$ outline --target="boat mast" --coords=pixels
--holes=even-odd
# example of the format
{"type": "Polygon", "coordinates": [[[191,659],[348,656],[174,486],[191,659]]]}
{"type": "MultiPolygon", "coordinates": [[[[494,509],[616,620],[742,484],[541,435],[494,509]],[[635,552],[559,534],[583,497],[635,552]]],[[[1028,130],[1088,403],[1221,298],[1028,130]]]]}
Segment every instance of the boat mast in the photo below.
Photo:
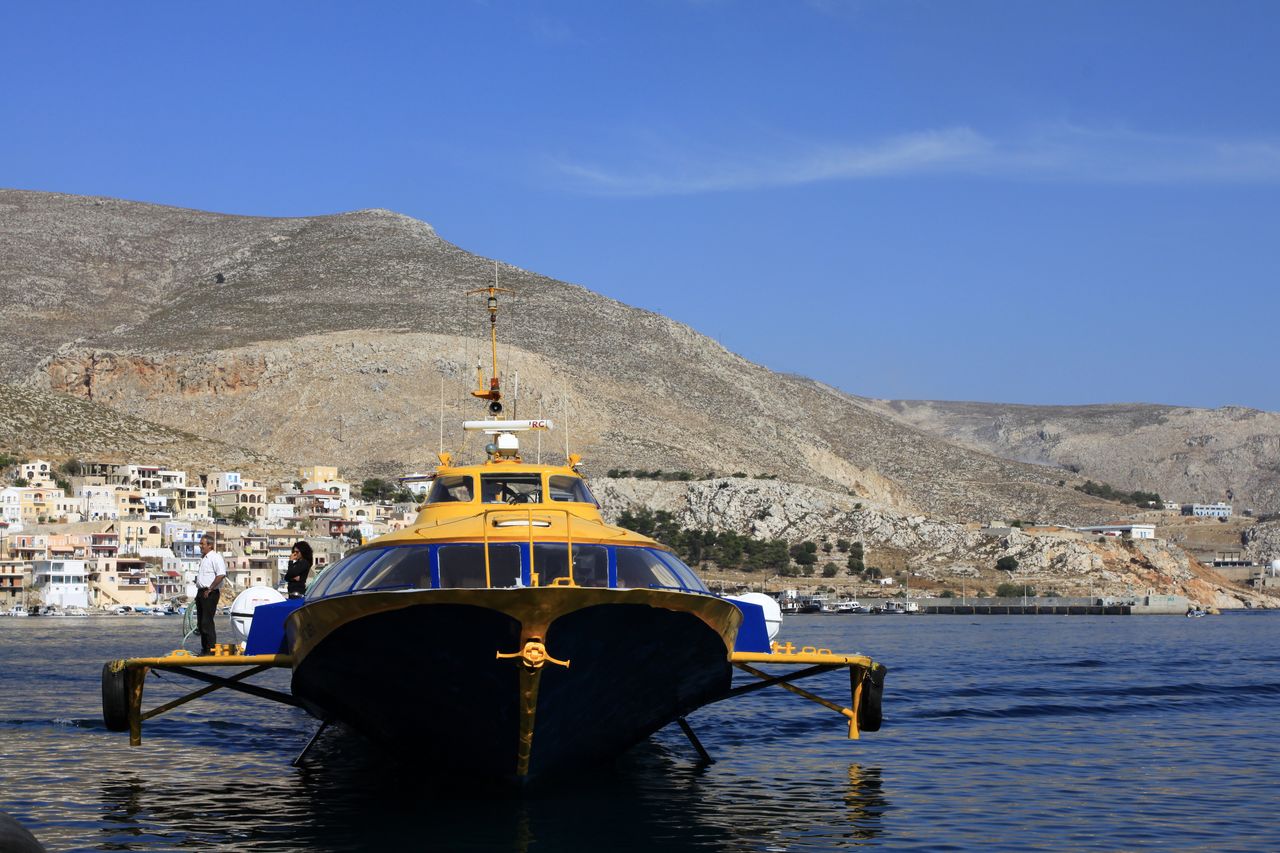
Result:
{"type": "MultiPolygon", "coordinates": [[[[494,283],[488,287],[468,291],[468,295],[485,294],[487,309],[489,313],[492,371],[486,382],[482,364],[477,363],[477,388],[470,393],[476,398],[489,401],[487,406],[489,417],[482,421],[463,421],[463,431],[478,431],[490,435],[494,438],[485,448],[490,464],[503,461],[520,462],[519,443],[515,433],[530,430],[550,430],[553,422],[541,419],[520,421],[506,418],[503,413],[502,393],[498,366],[496,328],[498,304],[498,293],[515,293],[511,290],[497,286],[497,263],[495,262],[494,283]]],[[[518,402],[519,381],[516,373],[513,400],[518,402]]]]}
{"type": "Polygon", "coordinates": [[[477,389],[471,392],[474,397],[489,400],[488,411],[496,419],[501,419],[503,408],[501,401],[502,397],[498,367],[496,330],[498,307],[498,293],[514,293],[514,291],[497,286],[498,272],[496,260],[494,266],[494,283],[488,287],[468,291],[468,295],[486,294],[486,304],[489,311],[492,371],[486,383],[482,366],[477,363],[477,389]]]}

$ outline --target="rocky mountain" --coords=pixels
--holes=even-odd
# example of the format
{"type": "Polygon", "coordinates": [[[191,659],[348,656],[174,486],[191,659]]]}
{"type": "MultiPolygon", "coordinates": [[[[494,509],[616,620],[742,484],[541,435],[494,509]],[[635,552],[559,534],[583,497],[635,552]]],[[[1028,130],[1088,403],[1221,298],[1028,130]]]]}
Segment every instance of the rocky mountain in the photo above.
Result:
{"type": "Polygon", "coordinates": [[[293,468],[267,454],[236,447],[215,439],[140,419],[76,397],[0,382],[0,447],[20,457],[44,455],[57,459],[74,458],[122,461],[138,460],[202,472],[228,467],[268,481],[295,476],[293,468]]]}
{"type": "Polygon", "coordinates": [[[1245,547],[1245,557],[1263,565],[1269,567],[1272,561],[1280,560],[1280,520],[1274,519],[1257,524],[1247,530],[1243,536],[1245,547]]]}
{"type": "MultiPolygon", "coordinates": [[[[850,396],[803,377],[778,374],[744,360],[684,325],[568,284],[467,253],[442,239],[427,224],[382,209],[293,220],[229,216],[117,200],[0,190],[0,367],[5,378],[48,393],[71,396],[135,418],[288,462],[336,462],[353,476],[429,468],[440,445],[475,459],[481,442],[457,431],[457,422],[480,411],[467,397],[477,358],[488,356],[482,303],[466,292],[494,281],[515,291],[502,316],[499,352],[509,393],[519,373],[519,415],[550,415],[561,428],[543,439],[542,453],[563,455],[565,440],[597,473],[612,468],[767,475],[841,494],[903,514],[947,520],[1018,518],[1074,523],[1111,519],[1123,509],[1073,490],[1084,478],[1061,468],[1013,460],[933,433],[882,402],[850,396]]],[[[38,433],[0,435],[0,444],[41,445],[38,433]]]]}
{"type": "Polygon", "coordinates": [[[1212,503],[1219,500],[1262,513],[1280,512],[1280,414],[1230,406],[1213,410],[1138,404],[1075,406],[1038,406],[961,402],[917,401],[879,401],[882,410],[917,428],[973,449],[1021,462],[1058,467],[1120,489],[1158,492],[1165,500],[1212,503]]]}
{"type": "MultiPolygon", "coordinates": [[[[845,494],[807,486],[729,478],[688,483],[659,482],[629,478],[594,480],[593,489],[613,522],[623,510],[645,508],[670,512],[681,527],[699,530],[732,531],[763,539],[784,539],[790,543],[810,541],[823,546],[818,561],[835,561],[838,570],[836,578],[769,578],[773,585],[831,585],[845,589],[866,585],[844,572],[846,558],[833,547],[840,541],[863,543],[865,563],[897,578],[898,584],[916,588],[993,593],[1001,582],[1015,580],[1042,591],[1054,590],[1064,595],[1127,597],[1148,593],[1177,594],[1207,606],[1225,608],[1277,606],[1274,598],[1232,584],[1167,541],[1132,540],[1087,535],[1059,528],[998,529],[901,513],[891,508],[868,506],[845,494]],[[1018,565],[1016,576],[994,568],[1001,557],[1013,557],[1018,565]]],[[[767,580],[762,576],[703,567],[707,580],[743,586],[767,580]]],[[[1273,542],[1259,542],[1260,549],[1280,543],[1280,536],[1273,542]]]]}

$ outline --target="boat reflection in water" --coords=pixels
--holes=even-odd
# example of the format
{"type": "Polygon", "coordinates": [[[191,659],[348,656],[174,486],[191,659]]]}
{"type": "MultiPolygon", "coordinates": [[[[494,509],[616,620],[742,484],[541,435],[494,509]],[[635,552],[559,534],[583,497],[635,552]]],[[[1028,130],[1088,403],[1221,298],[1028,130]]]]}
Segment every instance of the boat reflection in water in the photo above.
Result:
{"type": "Polygon", "coordinates": [[[549,421],[505,419],[497,363],[497,287],[486,288],[494,360],[491,376],[478,375],[474,396],[486,404],[487,419],[465,422],[464,429],[489,436],[484,461],[460,466],[443,451],[431,490],[414,524],[358,548],[316,578],[303,599],[256,607],[246,648],[218,656],[136,659],[112,662],[103,670],[104,715],[110,727],[130,730],[133,742],[141,742],[141,687],[149,668],[179,672],[212,684],[303,707],[325,723],[339,721],[395,753],[437,773],[523,781],[612,759],[665,726],[677,722],[701,755],[708,757],[684,716],[700,707],[778,683],[843,715],[851,738],[879,728],[884,668],[866,657],[773,643],[778,620],[774,601],[759,595],[734,599],[713,595],[694,572],[663,544],[604,521],[574,454],[557,465],[524,462],[518,435],[553,427],[549,421]],[[851,696],[847,707],[813,695],[789,682],[841,667],[850,672],[851,696]],[[290,693],[252,686],[246,679],[267,667],[292,668],[290,693]],[[735,689],[731,683],[735,666],[758,680],[735,689]],[[209,674],[218,666],[252,667],[229,678],[209,674]],[[759,668],[772,663],[790,667],[781,676],[759,668]]]}

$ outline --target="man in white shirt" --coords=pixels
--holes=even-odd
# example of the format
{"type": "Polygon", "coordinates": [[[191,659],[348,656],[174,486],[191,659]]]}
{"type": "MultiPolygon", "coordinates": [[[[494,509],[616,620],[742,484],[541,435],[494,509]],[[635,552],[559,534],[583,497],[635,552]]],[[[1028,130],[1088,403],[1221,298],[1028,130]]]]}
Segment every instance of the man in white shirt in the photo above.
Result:
{"type": "Polygon", "coordinates": [[[225,580],[226,570],[225,561],[221,554],[214,550],[214,538],[212,533],[205,533],[200,540],[199,545],[202,556],[196,576],[198,590],[196,599],[197,615],[197,623],[200,635],[203,655],[213,654],[217,642],[214,619],[220,600],[221,587],[225,580]]]}

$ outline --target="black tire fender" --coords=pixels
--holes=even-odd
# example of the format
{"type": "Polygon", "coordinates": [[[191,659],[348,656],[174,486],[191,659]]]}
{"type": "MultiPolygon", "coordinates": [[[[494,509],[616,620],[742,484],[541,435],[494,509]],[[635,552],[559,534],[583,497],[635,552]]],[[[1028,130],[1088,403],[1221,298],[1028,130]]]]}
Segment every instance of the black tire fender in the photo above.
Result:
{"type": "Polygon", "coordinates": [[[103,719],[106,726],[110,731],[124,732],[129,729],[128,712],[129,704],[127,670],[123,667],[114,670],[112,662],[103,665],[102,676],[102,699],[103,719]]]}
{"type": "Polygon", "coordinates": [[[875,665],[864,671],[861,688],[861,693],[858,711],[858,727],[860,731],[874,732],[879,731],[882,725],[882,696],[887,669],[880,665],[875,665]]]}

